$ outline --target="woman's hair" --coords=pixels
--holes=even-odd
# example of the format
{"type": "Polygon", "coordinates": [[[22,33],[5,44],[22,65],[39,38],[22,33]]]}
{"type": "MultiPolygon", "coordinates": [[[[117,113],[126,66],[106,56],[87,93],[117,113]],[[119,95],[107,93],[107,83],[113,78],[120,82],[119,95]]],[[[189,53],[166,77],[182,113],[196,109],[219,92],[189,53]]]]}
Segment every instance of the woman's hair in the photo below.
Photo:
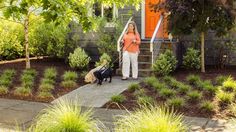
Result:
{"type": "MultiPolygon", "coordinates": [[[[131,24],[133,25],[134,29],[134,34],[139,34],[138,31],[136,24],[134,21],[130,21],[128,25],[131,24]]],[[[128,27],[126,33],[127,35],[128,32],[128,27]]]]}

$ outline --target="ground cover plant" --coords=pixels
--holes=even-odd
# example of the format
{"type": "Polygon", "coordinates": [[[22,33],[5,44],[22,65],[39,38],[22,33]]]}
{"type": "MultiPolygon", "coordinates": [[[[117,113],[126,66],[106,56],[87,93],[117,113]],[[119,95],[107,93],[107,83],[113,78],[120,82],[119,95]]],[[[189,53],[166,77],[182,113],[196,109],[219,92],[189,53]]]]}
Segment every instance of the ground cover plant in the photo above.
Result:
{"type": "Polygon", "coordinates": [[[235,115],[236,112],[234,104],[236,103],[236,92],[235,88],[236,85],[235,74],[231,74],[231,76],[226,74],[217,74],[216,75],[214,71],[212,75],[190,73],[182,75],[182,73],[176,73],[171,76],[158,77],[152,76],[144,78],[139,84],[131,84],[128,90],[122,93],[127,99],[123,102],[118,104],[121,105],[116,107],[109,102],[102,107],[109,108],[122,108],[130,110],[135,110],[135,108],[140,108],[140,105],[155,104],[164,105],[170,108],[173,108],[180,113],[190,116],[210,117],[223,118],[228,118],[235,115]]]}
{"type": "Polygon", "coordinates": [[[12,84],[13,78],[16,73],[16,71],[12,69],[6,69],[8,70],[4,70],[0,77],[0,94],[7,94],[9,91],[9,89],[12,84]]]}

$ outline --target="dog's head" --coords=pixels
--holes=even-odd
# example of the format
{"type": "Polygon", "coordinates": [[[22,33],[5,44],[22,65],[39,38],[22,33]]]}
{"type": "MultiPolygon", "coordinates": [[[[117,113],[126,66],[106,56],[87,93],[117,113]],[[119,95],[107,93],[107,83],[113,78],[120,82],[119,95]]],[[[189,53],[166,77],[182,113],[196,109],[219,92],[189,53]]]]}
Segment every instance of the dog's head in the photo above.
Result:
{"type": "Polygon", "coordinates": [[[85,77],[85,80],[84,81],[88,83],[92,83],[94,81],[92,76],[89,72],[85,77]]]}

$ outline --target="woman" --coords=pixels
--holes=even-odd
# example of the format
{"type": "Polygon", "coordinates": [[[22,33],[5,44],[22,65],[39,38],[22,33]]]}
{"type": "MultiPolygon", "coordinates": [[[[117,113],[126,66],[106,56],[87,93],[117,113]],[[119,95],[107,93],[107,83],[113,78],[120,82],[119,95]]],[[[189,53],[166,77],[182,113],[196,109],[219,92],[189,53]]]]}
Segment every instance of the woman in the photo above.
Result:
{"type": "Polygon", "coordinates": [[[123,52],[123,56],[122,73],[123,75],[122,80],[127,80],[129,78],[130,70],[130,64],[131,62],[132,70],[132,78],[136,80],[137,78],[138,80],[138,58],[140,42],[141,42],[139,32],[138,34],[137,28],[135,22],[131,21],[128,25],[128,28],[126,33],[123,38],[123,45],[124,43],[123,52]]]}

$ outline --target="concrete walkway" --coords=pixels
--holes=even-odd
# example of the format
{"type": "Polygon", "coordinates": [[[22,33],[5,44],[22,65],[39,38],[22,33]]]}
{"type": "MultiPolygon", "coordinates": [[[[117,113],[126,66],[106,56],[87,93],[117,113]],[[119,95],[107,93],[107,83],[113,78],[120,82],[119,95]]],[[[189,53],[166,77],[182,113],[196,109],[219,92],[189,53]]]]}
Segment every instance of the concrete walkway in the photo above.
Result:
{"type": "Polygon", "coordinates": [[[132,79],[128,80],[122,81],[120,77],[113,77],[112,81],[111,83],[107,82],[103,82],[103,84],[101,85],[93,84],[89,84],[81,87],[61,97],[57,99],[52,102],[53,104],[57,102],[61,99],[77,100],[80,102],[81,106],[90,107],[101,107],[110,100],[113,95],[117,95],[121,93],[126,90],[131,83],[136,83],[139,81],[130,80],[132,79]]]}

